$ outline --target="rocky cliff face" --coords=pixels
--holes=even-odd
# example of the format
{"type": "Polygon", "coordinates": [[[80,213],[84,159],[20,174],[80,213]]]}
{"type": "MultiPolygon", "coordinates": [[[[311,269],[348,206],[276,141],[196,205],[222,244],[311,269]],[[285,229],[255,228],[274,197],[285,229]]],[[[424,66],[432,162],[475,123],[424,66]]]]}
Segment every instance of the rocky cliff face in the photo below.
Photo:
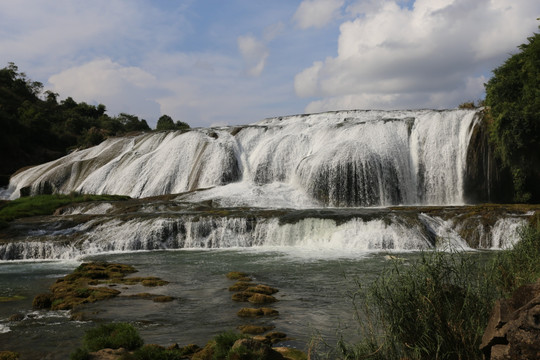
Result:
{"type": "Polygon", "coordinates": [[[499,300],[495,305],[493,311],[482,340],[481,349],[484,354],[484,359],[489,360],[509,360],[540,359],[540,279],[538,282],[520,287],[516,290],[511,298],[499,300]]]}
{"type": "Polygon", "coordinates": [[[501,169],[502,167],[499,160],[495,158],[493,146],[489,143],[489,135],[487,125],[483,118],[480,123],[472,129],[471,138],[467,152],[465,173],[464,180],[464,201],[471,204],[485,202],[510,203],[513,199],[513,188],[511,176],[509,172],[501,169]]]}

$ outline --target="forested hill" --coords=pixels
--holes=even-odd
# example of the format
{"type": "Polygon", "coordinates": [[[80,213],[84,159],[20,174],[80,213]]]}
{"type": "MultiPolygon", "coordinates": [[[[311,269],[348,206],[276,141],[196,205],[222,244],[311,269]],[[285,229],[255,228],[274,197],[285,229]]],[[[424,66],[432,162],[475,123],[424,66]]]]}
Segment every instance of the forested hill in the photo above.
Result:
{"type": "MultiPolygon", "coordinates": [[[[78,147],[86,147],[96,145],[108,137],[122,135],[132,132],[151,131],[146,121],[134,115],[122,113],[114,117],[107,115],[105,105],[101,104],[95,106],[82,102],[78,103],[70,97],[58,102],[58,94],[48,91],[44,91],[41,83],[30,80],[15,64],[11,63],[0,70],[0,186],[6,185],[11,174],[22,167],[39,164],[66,155],[69,150],[78,147]]],[[[158,122],[158,129],[189,128],[187,124],[180,122],[174,123],[169,116],[163,115],[158,122]]]]}

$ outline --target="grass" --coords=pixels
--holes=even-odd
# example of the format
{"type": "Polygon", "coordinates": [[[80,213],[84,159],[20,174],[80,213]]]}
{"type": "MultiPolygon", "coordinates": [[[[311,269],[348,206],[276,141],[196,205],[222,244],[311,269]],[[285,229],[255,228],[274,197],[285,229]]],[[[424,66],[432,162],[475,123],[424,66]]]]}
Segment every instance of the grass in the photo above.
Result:
{"type": "Polygon", "coordinates": [[[112,195],[86,195],[76,193],[68,195],[62,195],[58,194],[52,195],[40,195],[29,197],[23,197],[12,201],[2,202],[0,205],[0,226],[5,226],[9,222],[19,218],[43,215],[51,215],[59,208],[69,204],[94,201],[117,201],[130,199],[126,196],[112,195]]]}
{"type": "Polygon", "coordinates": [[[495,300],[501,297],[507,297],[521,285],[537,281],[540,277],[540,222],[537,218],[533,224],[522,230],[521,239],[512,250],[500,251],[488,264],[478,263],[478,257],[466,252],[426,252],[421,254],[419,259],[407,264],[396,261],[372,284],[364,288],[358,282],[359,290],[354,294],[361,340],[351,344],[342,339],[332,349],[331,358],[344,359],[483,359],[479,347],[495,300]]]}
{"type": "Polygon", "coordinates": [[[137,331],[132,325],[125,323],[115,323],[111,324],[105,324],[95,328],[88,330],[85,334],[83,341],[84,348],[90,351],[95,351],[107,348],[115,349],[122,348],[129,350],[134,350],[139,348],[143,345],[143,341],[137,331]]]}

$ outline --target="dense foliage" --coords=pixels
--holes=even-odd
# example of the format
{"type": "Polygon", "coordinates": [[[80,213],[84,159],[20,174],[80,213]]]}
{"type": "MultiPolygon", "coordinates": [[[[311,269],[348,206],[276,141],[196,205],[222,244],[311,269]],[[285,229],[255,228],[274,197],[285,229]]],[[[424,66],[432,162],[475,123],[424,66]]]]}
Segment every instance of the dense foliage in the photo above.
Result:
{"type": "MultiPolygon", "coordinates": [[[[39,164],[62,156],[75,147],[87,147],[95,145],[111,136],[119,136],[130,132],[151,131],[145,119],[140,119],[134,115],[123,113],[113,117],[106,114],[106,108],[103,104],[91,105],[84,102],[78,103],[70,97],[58,102],[58,94],[48,91],[43,92],[43,85],[27,78],[26,74],[20,72],[15,64],[10,63],[7,67],[0,69],[0,152],[2,156],[0,163],[0,185],[7,183],[10,174],[23,166],[39,164]]],[[[178,122],[173,124],[175,128],[189,128],[189,124],[178,122]]]]}
{"type": "Polygon", "coordinates": [[[505,63],[493,71],[494,75],[486,85],[486,97],[485,102],[490,110],[490,136],[503,165],[511,171],[514,185],[514,199],[518,202],[540,202],[540,52],[540,34],[535,34],[528,38],[528,43],[519,46],[520,52],[507,59],[505,63]]]}

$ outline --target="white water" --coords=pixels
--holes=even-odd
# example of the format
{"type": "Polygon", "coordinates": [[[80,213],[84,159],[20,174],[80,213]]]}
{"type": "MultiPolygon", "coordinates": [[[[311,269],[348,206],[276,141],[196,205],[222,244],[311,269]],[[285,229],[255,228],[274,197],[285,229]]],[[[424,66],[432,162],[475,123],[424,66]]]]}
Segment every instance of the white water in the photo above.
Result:
{"type": "MultiPolygon", "coordinates": [[[[313,257],[354,258],[359,254],[374,251],[404,251],[428,249],[470,249],[465,239],[460,237],[458,222],[424,214],[401,214],[397,212],[363,219],[358,215],[345,220],[335,220],[323,217],[317,218],[307,216],[288,223],[277,217],[249,217],[185,215],[150,217],[143,216],[130,219],[111,218],[106,213],[71,229],[30,232],[25,240],[0,245],[0,260],[51,259],[74,259],[93,254],[170,249],[223,249],[238,248],[265,251],[271,250],[287,253],[308,253],[313,257]]],[[[520,216],[501,219],[490,228],[482,228],[482,237],[489,248],[506,247],[518,240],[520,226],[527,221],[520,216]]]]}
{"type": "Polygon", "coordinates": [[[55,192],[66,193],[72,192],[121,194],[133,197],[145,197],[215,187],[211,190],[196,192],[194,199],[211,198],[224,202],[252,206],[301,208],[319,206],[345,207],[354,206],[385,206],[397,204],[462,204],[465,163],[470,134],[478,117],[475,111],[464,110],[424,111],[347,111],[269,119],[241,128],[196,129],[186,133],[176,132],[151,133],[134,137],[109,139],[96,147],[75,152],[61,159],[32,168],[18,174],[10,180],[11,199],[18,198],[20,189],[29,186],[36,192],[47,183],[55,192]]]}

